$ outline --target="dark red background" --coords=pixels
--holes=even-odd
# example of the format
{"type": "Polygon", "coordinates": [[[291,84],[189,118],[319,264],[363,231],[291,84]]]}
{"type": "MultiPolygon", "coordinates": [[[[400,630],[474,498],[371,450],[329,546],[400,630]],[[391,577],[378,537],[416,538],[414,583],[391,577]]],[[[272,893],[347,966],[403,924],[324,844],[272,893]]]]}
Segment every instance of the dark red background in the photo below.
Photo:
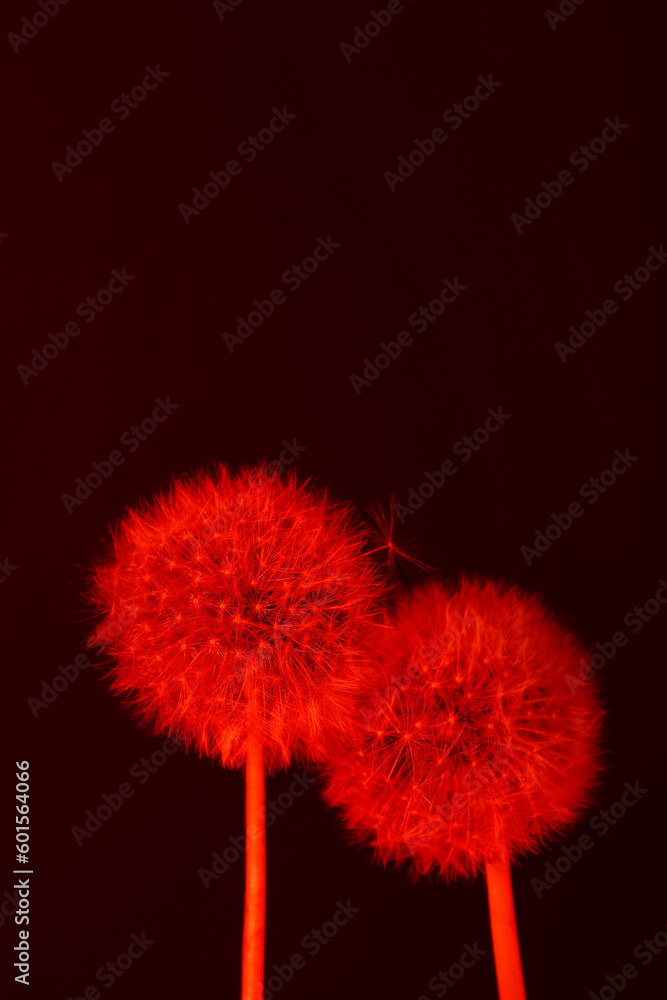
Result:
{"type": "MultiPolygon", "coordinates": [[[[235,465],[278,456],[284,438],[305,447],[297,468],[344,500],[399,503],[500,405],[512,419],[403,525],[422,558],[447,573],[477,570],[537,590],[587,643],[607,641],[667,573],[663,528],[660,294],[662,271],[624,304],[612,287],[665,239],[659,32],[647,8],[588,0],[552,30],[539,4],[410,4],[348,64],[340,49],[369,18],[370,4],[245,1],[221,20],[210,3],[88,5],[72,0],[16,54],[6,38],[38,4],[9,2],[3,14],[4,194],[0,225],[6,337],[3,369],[4,493],[10,504],[0,556],[16,566],[0,594],[8,619],[3,695],[14,736],[4,757],[6,800],[11,803],[14,759],[32,762],[32,996],[75,997],[143,930],[156,942],[113,987],[113,997],[239,996],[244,872],[241,859],[206,891],[196,872],[243,830],[243,777],[178,753],[81,848],[70,830],[162,742],[138,731],[107,690],[102,670],[88,669],[35,718],[28,701],[85,647],[84,575],[109,525],[130,505],[184,471],[219,460],[235,465]],[[232,157],[240,141],[269,123],[275,105],[298,116],[200,215],[186,224],[177,207],[232,157]],[[341,247],[232,355],[221,337],[329,233],[341,247]],[[638,462],[529,568],[519,550],[627,447],[638,462]],[[382,176],[490,73],[502,86],[392,194],[382,176]],[[25,386],[17,369],[123,266],[136,277],[109,307],[25,386]],[[445,276],[468,286],[462,296],[358,396],[349,381],[439,291],[445,276]],[[158,62],[169,77],[78,166],[59,183],[52,165],[158,62]],[[630,127],[519,235],[510,218],[616,115],[630,127]],[[61,498],[167,395],[179,409],[70,515],[61,498]],[[620,310],[564,364],[553,347],[612,295],[620,310]]],[[[528,998],[588,997],[629,961],[641,972],[623,991],[628,1000],[656,997],[667,973],[667,954],[642,967],[632,949],[666,926],[661,812],[664,609],[600,671],[608,715],[608,770],[596,805],[575,830],[516,868],[514,882],[528,998]],[[650,791],[540,900],[530,883],[586,830],[593,813],[619,800],[626,780],[650,791]]],[[[283,962],[349,898],[361,912],[276,995],[289,998],[436,996],[426,984],[476,940],[489,954],[450,991],[458,1000],[495,995],[484,884],[415,885],[346,845],[336,818],[311,790],[269,830],[267,969],[283,962]]],[[[17,929],[5,919],[2,976],[13,988],[10,953],[17,929]]],[[[11,841],[3,853],[3,890],[11,887],[11,841]]],[[[290,784],[283,773],[268,781],[273,798],[290,784]]]]}

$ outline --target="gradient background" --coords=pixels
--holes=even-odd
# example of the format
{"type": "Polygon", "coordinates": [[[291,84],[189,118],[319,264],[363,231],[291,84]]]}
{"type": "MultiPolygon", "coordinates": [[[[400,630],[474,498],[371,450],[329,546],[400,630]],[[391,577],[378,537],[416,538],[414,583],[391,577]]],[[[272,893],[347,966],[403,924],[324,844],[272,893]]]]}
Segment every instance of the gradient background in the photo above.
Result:
{"type": "MultiPolygon", "coordinates": [[[[553,610],[591,646],[623,628],[631,639],[599,673],[608,710],[608,768],[596,805],[572,832],[514,870],[515,893],[528,999],[595,996],[627,961],[640,970],[623,992],[627,1000],[657,997],[667,974],[667,953],[642,966],[632,949],[667,925],[661,804],[665,609],[633,636],[622,618],[654,595],[667,571],[663,524],[660,299],[663,271],[624,304],[612,286],[665,240],[659,38],[648,8],[588,1],[552,30],[540,5],[410,3],[348,64],[340,49],[382,4],[244,1],[221,20],[211,3],[88,5],[72,0],[17,53],[3,41],[4,182],[0,240],[7,333],[3,374],[4,494],[10,505],[0,556],[16,567],[0,592],[7,623],[3,698],[13,736],[4,759],[8,838],[1,891],[12,887],[13,760],[31,761],[33,997],[78,998],[137,932],[156,942],[113,986],[113,997],[239,996],[244,871],[241,859],[206,890],[197,872],[243,830],[243,777],[179,752],[79,848],[70,831],[163,742],[140,732],[108,692],[103,669],[88,669],[36,717],[27,702],[84,648],[89,621],[82,595],[86,566],[99,555],[105,530],[126,508],[184,471],[220,460],[233,464],[278,457],[284,438],[304,446],[297,472],[360,504],[400,502],[500,405],[512,418],[403,527],[412,551],[449,575],[464,570],[494,575],[542,592],[553,610]],[[221,337],[280,283],[280,276],[330,234],[341,247],[232,355],[221,337]],[[440,289],[445,277],[468,286],[463,295],[358,396],[349,381],[440,289]],[[530,567],[519,551],[626,447],[639,460],[530,567]],[[41,372],[24,384],[17,369],[123,266],[136,279],[41,372]],[[636,780],[649,792],[540,900],[531,882],[636,780]],[[187,225],[177,209],[232,157],[244,164],[239,177],[187,225]],[[563,364],[553,346],[611,295],[620,311],[563,364]],[[382,174],[440,125],[450,137],[392,194],[382,174]],[[106,115],[117,123],[113,133],[59,183],[51,165],[106,115]],[[575,181],[519,235],[509,217],[565,168],[575,181]],[[284,106],[298,117],[250,164],[237,155],[236,147],[284,106]],[[69,515],[61,497],[119,447],[126,462],[69,515]],[[630,125],[583,174],[567,162],[572,151],[600,135],[606,116],[630,125]],[[502,86],[455,132],[440,119],[490,73],[502,86]],[[157,64],[170,75],[122,122],[108,108],[157,64]],[[132,454],[119,440],[167,395],[179,408],[132,454]]],[[[431,998],[428,981],[476,941],[488,954],[447,993],[459,1000],[496,995],[484,884],[416,885],[347,844],[313,788],[268,830],[267,970],[301,951],[307,963],[276,995],[286,999],[341,997],[431,998]],[[361,911],[314,957],[300,943],[348,900],[361,911]]],[[[17,932],[2,911],[3,978],[16,993],[10,957],[17,932]]],[[[9,2],[1,19],[7,37],[38,4],[9,2]]],[[[269,799],[286,790],[292,778],[285,772],[268,781],[269,799]]],[[[406,582],[422,575],[403,566],[406,582]]]]}

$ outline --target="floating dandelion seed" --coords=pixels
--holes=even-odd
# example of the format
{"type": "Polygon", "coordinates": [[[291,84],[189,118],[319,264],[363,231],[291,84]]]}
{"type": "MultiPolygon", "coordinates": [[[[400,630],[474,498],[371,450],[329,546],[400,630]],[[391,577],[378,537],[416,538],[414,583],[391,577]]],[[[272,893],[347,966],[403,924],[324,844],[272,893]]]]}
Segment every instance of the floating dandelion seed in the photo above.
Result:
{"type": "Polygon", "coordinates": [[[228,766],[246,768],[246,823],[261,833],[248,839],[243,967],[243,998],[257,1000],[263,976],[265,876],[264,821],[259,822],[264,801],[264,774],[288,765],[293,756],[313,762],[327,759],[349,724],[349,702],[343,677],[361,670],[368,660],[367,641],[384,585],[365,551],[366,537],[345,506],[332,503],[326,495],[297,482],[293,473],[281,479],[262,464],[233,475],[221,464],[213,475],[202,473],[177,481],[165,492],[129,511],[114,530],[108,557],[93,568],[89,599],[103,618],[89,640],[112,655],[111,686],[152,730],[177,734],[184,743],[228,766]]]}
{"type": "Polygon", "coordinates": [[[381,502],[374,503],[367,508],[367,512],[373,524],[370,534],[371,540],[376,544],[376,548],[372,549],[372,553],[382,553],[388,570],[391,574],[396,575],[399,561],[404,561],[422,570],[433,570],[430,565],[416,557],[413,553],[415,546],[411,545],[399,538],[399,530],[396,524],[395,503],[395,496],[391,495],[387,510],[381,502]]]}
{"type": "Polygon", "coordinates": [[[600,770],[598,746],[602,713],[593,685],[573,689],[570,680],[586,650],[548,614],[540,600],[511,587],[474,579],[449,592],[438,580],[416,589],[398,601],[372,671],[359,680],[356,693],[358,711],[347,751],[334,757],[328,766],[324,798],[339,809],[354,838],[372,844],[380,861],[410,862],[414,876],[434,872],[447,879],[486,872],[499,985],[503,1000],[524,996],[508,866],[523,852],[537,850],[544,841],[573,823],[589,800],[600,770]]]}

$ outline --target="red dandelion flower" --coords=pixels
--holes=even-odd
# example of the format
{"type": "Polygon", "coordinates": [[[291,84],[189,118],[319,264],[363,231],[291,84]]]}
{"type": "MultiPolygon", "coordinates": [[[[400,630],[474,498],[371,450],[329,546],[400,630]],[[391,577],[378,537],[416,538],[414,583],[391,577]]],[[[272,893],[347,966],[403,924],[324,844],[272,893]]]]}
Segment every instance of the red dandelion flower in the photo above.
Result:
{"type": "MultiPolygon", "coordinates": [[[[357,687],[358,716],[347,750],[330,761],[324,795],[329,804],[339,808],[354,838],[372,843],[380,861],[410,861],[414,875],[436,872],[446,879],[486,871],[487,877],[502,876],[520,853],[533,850],[574,822],[589,801],[600,770],[598,746],[602,713],[593,685],[571,685],[585,649],[550,616],[539,598],[490,581],[464,580],[457,590],[448,592],[440,582],[428,583],[398,601],[374,668],[357,687]]],[[[506,882],[500,896],[507,902],[506,882]]]]}
{"type": "Polygon", "coordinates": [[[246,765],[247,825],[262,828],[260,843],[248,845],[243,996],[256,1000],[262,979],[264,884],[264,824],[258,821],[264,797],[263,773],[288,765],[292,756],[323,761],[348,725],[349,701],[340,677],[366,663],[367,635],[384,585],[365,551],[366,537],[353,520],[348,507],[336,504],[290,475],[280,478],[263,465],[233,475],[221,464],[213,475],[201,473],[173,483],[166,492],[128,512],[114,530],[108,557],[92,570],[91,601],[103,618],[89,640],[112,654],[111,685],[154,730],[178,734],[184,743],[230,767],[246,765]]]}
{"type": "Polygon", "coordinates": [[[294,474],[282,479],[262,467],[243,470],[235,477],[221,465],[214,476],[200,474],[187,481],[176,480],[169,491],[127,513],[113,533],[110,557],[93,569],[91,600],[104,617],[90,638],[113,656],[112,685],[156,731],[178,733],[187,745],[233,768],[244,764],[251,737],[262,744],[267,772],[288,765],[293,755],[321,760],[330,752],[332,736],[344,728],[346,704],[335,677],[364,656],[364,636],[382,590],[378,575],[364,551],[365,536],[354,526],[348,509],[297,483],[294,474]]]}

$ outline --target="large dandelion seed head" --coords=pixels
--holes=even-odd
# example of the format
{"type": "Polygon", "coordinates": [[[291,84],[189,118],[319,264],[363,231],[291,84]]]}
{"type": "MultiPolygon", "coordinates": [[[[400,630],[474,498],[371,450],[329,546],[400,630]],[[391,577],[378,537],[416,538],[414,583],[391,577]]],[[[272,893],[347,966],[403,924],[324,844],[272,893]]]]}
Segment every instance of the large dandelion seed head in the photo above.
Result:
{"type": "Polygon", "coordinates": [[[174,481],[168,490],[129,511],[114,528],[107,558],[93,568],[89,598],[102,617],[89,642],[104,648],[115,660],[110,672],[112,687],[154,731],[178,734],[185,743],[231,767],[245,762],[249,738],[263,743],[266,770],[287,766],[293,755],[315,761],[327,756],[349,723],[345,677],[365,668],[369,658],[368,635],[373,630],[384,585],[366,553],[366,538],[346,506],[333,503],[325,493],[298,482],[294,473],[280,477],[263,464],[233,474],[225,467],[174,481]]]}
{"type": "Polygon", "coordinates": [[[586,649],[547,612],[540,599],[492,581],[464,580],[458,589],[446,589],[441,582],[431,582],[402,597],[388,621],[375,665],[356,687],[357,715],[347,749],[333,758],[326,771],[325,800],[339,809],[354,839],[372,844],[380,861],[411,861],[413,874],[439,873],[446,878],[475,875],[485,863],[537,849],[544,840],[571,825],[589,801],[599,772],[598,743],[602,713],[593,684],[571,683],[586,649]]]}

